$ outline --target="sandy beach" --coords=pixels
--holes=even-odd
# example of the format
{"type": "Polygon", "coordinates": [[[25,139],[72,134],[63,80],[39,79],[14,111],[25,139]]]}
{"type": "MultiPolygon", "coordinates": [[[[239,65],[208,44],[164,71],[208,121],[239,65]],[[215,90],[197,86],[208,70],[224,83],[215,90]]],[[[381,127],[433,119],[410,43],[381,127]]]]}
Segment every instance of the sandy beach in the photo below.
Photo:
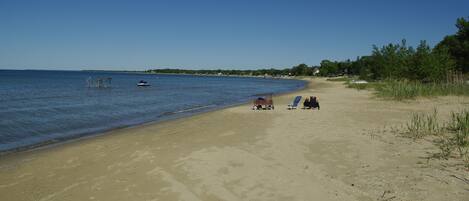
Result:
{"type": "Polygon", "coordinates": [[[469,99],[465,97],[445,97],[402,102],[375,99],[371,92],[346,88],[341,82],[332,82],[314,78],[306,89],[275,97],[275,111],[253,111],[248,104],[161,123],[116,130],[97,137],[77,141],[37,150],[7,155],[0,158],[0,201],[15,201],[122,200],[278,200],[342,200],[346,201],[361,200],[371,201],[424,200],[435,201],[446,200],[469,201],[469,172],[457,165],[455,161],[428,160],[428,155],[439,151],[428,139],[415,141],[387,132],[388,128],[406,123],[412,112],[429,112],[436,108],[442,117],[448,116],[450,112],[469,107],[469,99]],[[296,95],[320,97],[321,110],[286,110],[287,106],[296,95]]]}

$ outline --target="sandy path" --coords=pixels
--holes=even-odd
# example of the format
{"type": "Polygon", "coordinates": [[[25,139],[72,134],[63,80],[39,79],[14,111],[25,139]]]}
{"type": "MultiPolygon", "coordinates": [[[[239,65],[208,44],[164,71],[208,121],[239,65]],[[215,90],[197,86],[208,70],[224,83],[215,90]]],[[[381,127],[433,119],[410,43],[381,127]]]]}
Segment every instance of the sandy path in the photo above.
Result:
{"type": "Polygon", "coordinates": [[[374,99],[369,92],[347,89],[341,83],[314,80],[311,87],[304,90],[275,98],[276,111],[252,111],[245,105],[163,123],[118,130],[108,135],[31,152],[16,154],[0,158],[0,200],[163,200],[381,200],[469,200],[469,185],[457,178],[469,178],[469,172],[451,167],[444,167],[440,161],[428,161],[424,158],[437,149],[425,140],[415,142],[388,133],[378,132],[386,125],[397,125],[408,119],[411,111],[430,111],[436,106],[443,116],[452,110],[469,106],[468,98],[452,97],[399,103],[374,99]],[[289,111],[284,108],[296,95],[314,95],[319,96],[322,110],[318,111],[297,110],[289,111]]]}

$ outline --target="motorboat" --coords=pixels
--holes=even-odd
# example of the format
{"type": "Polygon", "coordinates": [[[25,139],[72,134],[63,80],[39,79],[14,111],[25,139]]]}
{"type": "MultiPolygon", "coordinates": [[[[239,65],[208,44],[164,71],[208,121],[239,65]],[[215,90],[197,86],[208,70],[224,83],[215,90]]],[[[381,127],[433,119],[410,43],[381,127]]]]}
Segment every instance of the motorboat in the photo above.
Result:
{"type": "Polygon", "coordinates": [[[143,80],[140,80],[137,84],[137,86],[142,87],[152,86],[149,84],[149,83],[143,80]]]}

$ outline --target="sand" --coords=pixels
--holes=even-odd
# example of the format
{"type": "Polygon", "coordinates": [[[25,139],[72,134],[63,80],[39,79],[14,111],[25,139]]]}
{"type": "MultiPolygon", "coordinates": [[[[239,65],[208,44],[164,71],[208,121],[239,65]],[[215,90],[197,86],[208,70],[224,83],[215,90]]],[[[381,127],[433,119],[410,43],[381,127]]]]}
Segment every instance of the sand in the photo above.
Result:
{"type": "Polygon", "coordinates": [[[469,184],[464,180],[469,178],[469,172],[461,168],[454,161],[428,160],[427,157],[438,150],[429,140],[414,141],[386,131],[391,126],[400,125],[408,120],[412,112],[430,112],[435,106],[444,118],[450,111],[468,107],[469,98],[449,97],[402,102],[387,101],[374,98],[371,92],[349,89],[339,82],[329,82],[322,79],[314,79],[306,89],[274,98],[276,109],[272,111],[253,111],[248,104],[171,121],[116,130],[101,136],[46,148],[3,156],[0,160],[0,200],[36,200],[40,201],[53,200],[63,201],[74,200],[231,200],[343,200],[347,201],[360,200],[436,200],[469,200],[469,184]],[[287,105],[297,95],[314,95],[319,97],[321,110],[287,110],[287,105]]]}

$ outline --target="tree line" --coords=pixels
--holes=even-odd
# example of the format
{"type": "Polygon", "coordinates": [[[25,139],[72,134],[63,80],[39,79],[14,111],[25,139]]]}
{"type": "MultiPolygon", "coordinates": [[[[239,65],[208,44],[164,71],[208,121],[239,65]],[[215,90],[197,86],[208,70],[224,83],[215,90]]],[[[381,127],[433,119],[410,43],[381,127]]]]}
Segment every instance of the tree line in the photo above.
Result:
{"type": "Polygon", "coordinates": [[[458,18],[456,22],[456,26],[458,30],[455,34],[447,36],[434,47],[430,47],[426,41],[421,41],[419,45],[415,48],[407,45],[405,38],[400,44],[390,44],[380,47],[373,45],[372,51],[370,55],[358,57],[354,60],[337,61],[323,60],[319,66],[309,66],[305,64],[300,64],[291,68],[279,69],[237,70],[196,70],[174,69],[153,69],[146,72],[151,73],[192,74],[205,74],[212,75],[221,74],[228,75],[263,76],[267,75],[272,76],[310,76],[314,75],[325,76],[350,75],[360,76],[361,79],[372,80],[378,80],[391,79],[400,80],[404,79],[425,82],[439,82],[445,79],[448,73],[455,72],[469,73],[469,19],[462,18],[458,18]]]}
{"type": "Polygon", "coordinates": [[[270,68],[270,69],[245,70],[226,70],[222,69],[210,70],[198,70],[176,69],[165,68],[163,69],[153,69],[145,71],[148,73],[153,73],[174,74],[190,74],[211,75],[215,75],[219,74],[228,75],[254,76],[266,76],[264,75],[273,76],[310,76],[314,74],[313,71],[315,70],[311,67],[309,67],[305,64],[301,64],[291,68],[279,69],[270,68]]]}
{"type": "Polygon", "coordinates": [[[344,61],[336,61],[322,60],[320,67],[320,75],[327,76],[342,74],[357,75],[363,79],[372,80],[380,80],[387,79],[402,80],[402,79],[426,82],[439,82],[445,79],[448,74],[456,72],[469,73],[469,19],[462,18],[458,18],[456,22],[456,26],[458,30],[455,34],[447,36],[433,48],[428,45],[425,41],[421,41],[419,45],[415,48],[407,45],[405,40],[398,44],[389,44],[381,47],[373,46],[371,55],[358,57],[353,61],[348,60],[344,61]]]}

